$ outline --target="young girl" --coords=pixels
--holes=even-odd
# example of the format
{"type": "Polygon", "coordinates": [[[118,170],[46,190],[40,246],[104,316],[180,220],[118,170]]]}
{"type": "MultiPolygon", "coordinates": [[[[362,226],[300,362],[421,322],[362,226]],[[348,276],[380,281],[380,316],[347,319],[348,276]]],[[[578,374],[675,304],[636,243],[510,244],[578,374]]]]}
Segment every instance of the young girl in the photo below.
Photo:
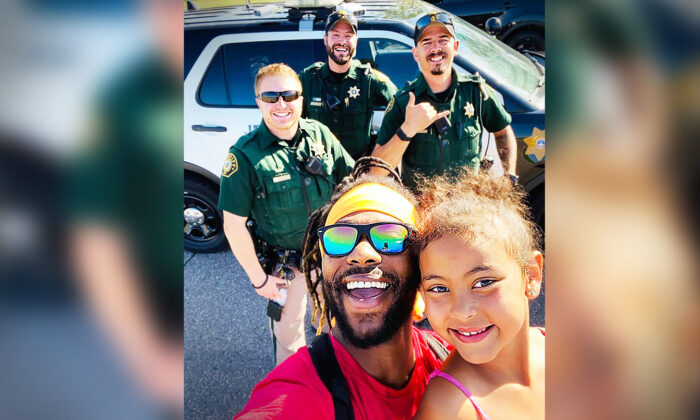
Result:
{"type": "Polygon", "coordinates": [[[527,215],[523,192],[512,187],[508,179],[465,173],[456,178],[439,177],[428,182],[423,191],[419,213],[421,292],[426,304],[426,314],[434,330],[455,347],[440,371],[434,371],[415,419],[544,419],[544,390],[545,344],[544,329],[530,327],[528,302],[539,295],[542,278],[543,256],[538,250],[538,235],[527,215]]]}

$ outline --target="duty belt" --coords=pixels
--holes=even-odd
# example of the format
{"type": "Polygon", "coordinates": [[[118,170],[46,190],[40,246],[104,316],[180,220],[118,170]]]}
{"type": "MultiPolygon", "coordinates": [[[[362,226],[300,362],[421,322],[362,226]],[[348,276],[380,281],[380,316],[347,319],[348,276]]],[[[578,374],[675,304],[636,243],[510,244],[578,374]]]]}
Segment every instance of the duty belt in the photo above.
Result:
{"type": "Polygon", "coordinates": [[[301,255],[299,251],[292,250],[273,248],[273,255],[276,261],[280,266],[278,270],[274,273],[276,276],[290,281],[294,279],[295,275],[291,267],[294,266],[300,269],[301,265],[301,255]]]}

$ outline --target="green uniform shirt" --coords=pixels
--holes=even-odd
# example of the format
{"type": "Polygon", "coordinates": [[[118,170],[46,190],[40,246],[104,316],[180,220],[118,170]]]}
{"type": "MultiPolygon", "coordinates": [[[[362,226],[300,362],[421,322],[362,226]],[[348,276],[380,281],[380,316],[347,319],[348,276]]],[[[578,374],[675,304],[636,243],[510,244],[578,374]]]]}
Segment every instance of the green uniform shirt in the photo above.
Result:
{"type": "Polygon", "coordinates": [[[438,112],[450,109],[449,117],[451,128],[439,138],[436,130],[432,125],[412,139],[402,158],[402,177],[405,184],[411,188],[415,186],[414,175],[418,173],[428,176],[443,173],[451,168],[467,166],[477,169],[479,164],[481,125],[491,132],[500,131],[511,123],[511,117],[497,100],[494,93],[483,81],[480,77],[458,74],[452,69],[452,83],[449,89],[446,102],[439,103],[435,95],[430,89],[422,74],[397,93],[391,104],[387,108],[377,140],[377,144],[384,145],[392,138],[404,121],[406,109],[409,99],[409,91],[415,94],[415,103],[430,102],[438,112]],[[479,85],[482,85],[488,98],[484,99],[479,85]]]}
{"type": "Polygon", "coordinates": [[[371,121],[372,115],[375,108],[387,105],[397,91],[396,87],[387,76],[380,72],[371,68],[370,64],[363,64],[356,60],[352,60],[349,70],[339,82],[335,81],[332,72],[327,63],[318,62],[304,69],[300,74],[304,99],[304,111],[303,116],[317,120],[327,125],[354,159],[370,154],[373,147],[370,137],[371,121]],[[329,110],[325,104],[326,93],[336,96],[340,102],[335,110],[329,110]]]}
{"type": "Polygon", "coordinates": [[[299,119],[300,129],[295,138],[289,142],[279,139],[270,132],[263,121],[256,130],[241,137],[235,145],[231,147],[222,172],[219,202],[218,208],[243,217],[253,216],[257,224],[257,235],[274,247],[301,251],[303,238],[310,213],[329,201],[335,185],[353,170],[354,161],[326,126],[313,120],[299,119]],[[312,175],[303,169],[304,162],[311,156],[318,156],[322,161],[322,175],[312,175]]]}

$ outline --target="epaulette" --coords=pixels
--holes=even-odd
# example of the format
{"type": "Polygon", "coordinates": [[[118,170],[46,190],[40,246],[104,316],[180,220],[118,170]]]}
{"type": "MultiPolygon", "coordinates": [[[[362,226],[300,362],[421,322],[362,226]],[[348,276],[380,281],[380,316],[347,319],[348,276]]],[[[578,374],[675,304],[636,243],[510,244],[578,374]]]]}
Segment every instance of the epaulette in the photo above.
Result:
{"type": "Polygon", "coordinates": [[[471,75],[461,73],[457,73],[458,81],[461,82],[470,82],[477,83],[479,87],[483,100],[488,100],[489,96],[487,89],[484,87],[487,86],[484,78],[477,72],[475,74],[471,75]]]}
{"type": "Polygon", "coordinates": [[[230,151],[235,147],[240,150],[242,147],[254,139],[258,130],[257,129],[241,136],[235,144],[231,146],[230,151]]]}
{"type": "Polygon", "coordinates": [[[324,62],[319,61],[312,64],[305,68],[302,72],[304,72],[308,70],[319,69],[323,66],[324,62]]]}

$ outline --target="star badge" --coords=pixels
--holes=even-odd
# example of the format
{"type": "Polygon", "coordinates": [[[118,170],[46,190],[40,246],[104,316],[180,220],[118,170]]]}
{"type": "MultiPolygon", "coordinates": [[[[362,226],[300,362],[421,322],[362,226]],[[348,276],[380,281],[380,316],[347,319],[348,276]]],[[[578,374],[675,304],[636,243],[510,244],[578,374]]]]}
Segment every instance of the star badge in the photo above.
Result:
{"type": "Polygon", "coordinates": [[[469,119],[470,118],[474,115],[474,105],[469,102],[467,102],[464,108],[465,112],[465,117],[466,115],[469,119]]]}
{"type": "Polygon", "coordinates": [[[545,131],[540,130],[534,127],[532,135],[528,137],[523,139],[524,143],[528,146],[524,152],[524,157],[528,160],[533,163],[537,163],[541,161],[545,158],[545,131]]]}
{"type": "Polygon", "coordinates": [[[323,157],[325,154],[325,148],[322,142],[320,141],[316,141],[311,144],[311,150],[313,155],[319,157],[323,157]]]}
{"type": "Polygon", "coordinates": [[[360,93],[360,90],[356,87],[358,86],[354,86],[350,88],[348,92],[349,97],[354,99],[358,97],[360,93]]]}

